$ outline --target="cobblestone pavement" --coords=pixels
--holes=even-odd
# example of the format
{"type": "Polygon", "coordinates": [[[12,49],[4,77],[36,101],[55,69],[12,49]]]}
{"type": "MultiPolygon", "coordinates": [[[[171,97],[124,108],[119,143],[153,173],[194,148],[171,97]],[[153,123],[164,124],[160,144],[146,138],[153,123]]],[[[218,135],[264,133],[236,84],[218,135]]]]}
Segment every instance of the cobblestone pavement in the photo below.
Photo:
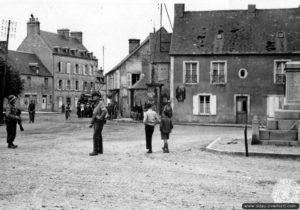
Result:
{"type": "Polygon", "coordinates": [[[160,135],[156,127],[153,142],[154,154],[146,154],[144,128],[142,124],[134,123],[122,123],[108,122],[104,128],[104,154],[92,157],[88,155],[92,150],[92,130],[88,128],[89,119],[78,119],[74,117],[69,121],[65,121],[62,115],[37,115],[36,123],[30,125],[26,118],[24,122],[25,132],[18,131],[15,143],[20,146],[15,150],[7,149],[5,127],[0,125],[0,209],[151,209],[241,209],[242,203],[249,202],[273,202],[272,192],[277,182],[284,179],[292,180],[296,185],[300,185],[299,161],[288,159],[249,157],[215,154],[204,151],[204,147],[220,136],[225,136],[229,138],[241,138],[243,134],[243,128],[233,128],[198,126],[184,126],[176,125],[171,137],[169,154],[162,153],[160,135]]]}

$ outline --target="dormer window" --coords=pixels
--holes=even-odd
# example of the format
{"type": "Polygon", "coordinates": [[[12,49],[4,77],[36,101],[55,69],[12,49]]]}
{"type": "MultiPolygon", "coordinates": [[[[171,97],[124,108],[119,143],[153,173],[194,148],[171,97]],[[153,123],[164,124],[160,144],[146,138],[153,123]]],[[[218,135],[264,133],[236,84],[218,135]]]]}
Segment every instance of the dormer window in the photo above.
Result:
{"type": "Polygon", "coordinates": [[[63,53],[68,54],[69,52],[69,48],[65,47],[61,50],[63,50],[63,53]]]}
{"type": "Polygon", "coordinates": [[[284,38],[285,37],[285,33],[281,31],[279,32],[277,32],[277,38],[284,38]]]}
{"type": "Polygon", "coordinates": [[[55,54],[56,53],[60,53],[60,47],[59,46],[55,46],[54,49],[55,54]]]}

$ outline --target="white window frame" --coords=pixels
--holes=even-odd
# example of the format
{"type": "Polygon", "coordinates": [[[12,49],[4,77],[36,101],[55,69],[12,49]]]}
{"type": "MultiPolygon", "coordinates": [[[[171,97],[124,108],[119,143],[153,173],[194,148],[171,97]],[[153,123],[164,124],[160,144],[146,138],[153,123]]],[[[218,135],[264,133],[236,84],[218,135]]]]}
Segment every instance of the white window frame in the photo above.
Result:
{"type": "Polygon", "coordinates": [[[199,71],[200,73],[199,68],[199,61],[183,61],[183,84],[198,84],[199,82],[200,75],[199,71]],[[186,65],[187,63],[191,63],[192,65],[192,63],[196,64],[197,82],[187,82],[185,81],[186,73],[186,65]]]}
{"type": "Polygon", "coordinates": [[[69,61],[67,64],[67,68],[66,73],[69,74],[70,74],[71,70],[71,63],[69,61]]]}
{"type": "Polygon", "coordinates": [[[210,93],[200,93],[193,96],[193,115],[210,116],[218,115],[217,114],[217,99],[216,95],[214,95],[210,93]],[[210,109],[210,113],[201,113],[200,110],[200,96],[209,96],[210,98],[210,105],[209,103],[210,109]]]}
{"type": "MultiPolygon", "coordinates": [[[[277,83],[276,80],[276,63],[279,62],[288,62],[292,60],[290,59],[277,59],[279,60],[274,60],[273,67],[273,83],[276,84],[283,84],[281,83],[277,83]]],[[[285,72],[283,68],[282,70],[282,74],[285,74],[285,72]]]]}
{"type": "MultiPolygon", "coordinates": [[[[221,84],[226,84],[227,82],[227,61],[225,60],[213,60],[215,61],[211,61],[210,64],[210,84],[216,85],[221,84]],[[219,63],[224,63],[224,82],[213,82],[213,64],[216,64],[214,63],[221,64],[219,63]]],[[[218,64],[218,77],[220,74],[220,69],[218,64]]]]}

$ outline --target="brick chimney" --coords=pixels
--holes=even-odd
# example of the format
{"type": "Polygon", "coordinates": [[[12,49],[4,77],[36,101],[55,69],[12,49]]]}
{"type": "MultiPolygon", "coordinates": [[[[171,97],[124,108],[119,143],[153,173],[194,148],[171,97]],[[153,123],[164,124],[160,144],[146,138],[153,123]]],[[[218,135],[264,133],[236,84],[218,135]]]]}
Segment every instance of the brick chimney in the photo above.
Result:
{"type": "Polygon", "coordinates": [[[138,39],[129,39],[129,54],[133,52],[134,50],[140,46],[140,40],[138,39]]]}
{"type": "Polygon", "coordinates": [[[30,18],[28,23],[27,21],[27,36],[33,35],[36,34],[40,34],[40,22],[39,22],[37,17],[36,19],[33,15],[32,13],[30,18]]]}
{"type": "Polygon", "coordinates": [[[57,34],[68,40],[70,35],[70,30],[68,29],[58,29],[57,32],[57,34]]]}
{"type": "Polygon", "coordinates": [[[74,38],[78,40],[78,42],[82,44],[82,32],[72,32],[70,33],[72,38],[74,38]]]}
{"type": "Polygon", "coordinates": [[[175,4],[175,18],[183,18],[184,17],[185,5],[186,4],[175,4]]]}

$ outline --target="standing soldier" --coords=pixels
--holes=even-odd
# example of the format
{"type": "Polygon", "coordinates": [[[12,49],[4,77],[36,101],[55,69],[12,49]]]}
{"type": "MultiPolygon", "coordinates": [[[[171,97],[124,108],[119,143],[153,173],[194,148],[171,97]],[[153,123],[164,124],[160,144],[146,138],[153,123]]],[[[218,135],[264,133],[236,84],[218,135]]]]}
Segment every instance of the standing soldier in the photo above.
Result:
{"type": "Polygon", "coordinates": [[[35,105],[33,100],[31,100],[31,102],[28,107],[29,117],[30,118],[29,123],[34,123],[35,111],[35,105]]]}
{"type": "Polygon", "coordinates": [[[67,104],[65,112],[66,121],[67,120],[69,119],[70,121],[70,115],[71,109],[70,104],[67,104]]]}
{"type": "Polygon", "coordinates": [[[93,156],[100,154],[103,154],[103,142],[102,133],[103,127],[106,122],[106,119],[105,119],[107,112],[107,110],[102,100],[100,98],[98,105],[94,108],[93,113],[91,124],[89,127],[91,128],[94,127],[93,140],[93,152],[88,155],[93,156]]]}
{"type": "Polygon", "coordinates": [[[6,108],[6,122],[7,138],[8,148],[13,149],[17,148],[17,145],[14,145],[13,143],[16,136],[16,129],[18,121],[22,120],[21,119],[20,116],[17,115],[17,110],[15,106],[16,96],[12,95],[11,94],[8,98],[8,102],[9,102],[6,108]]]}

